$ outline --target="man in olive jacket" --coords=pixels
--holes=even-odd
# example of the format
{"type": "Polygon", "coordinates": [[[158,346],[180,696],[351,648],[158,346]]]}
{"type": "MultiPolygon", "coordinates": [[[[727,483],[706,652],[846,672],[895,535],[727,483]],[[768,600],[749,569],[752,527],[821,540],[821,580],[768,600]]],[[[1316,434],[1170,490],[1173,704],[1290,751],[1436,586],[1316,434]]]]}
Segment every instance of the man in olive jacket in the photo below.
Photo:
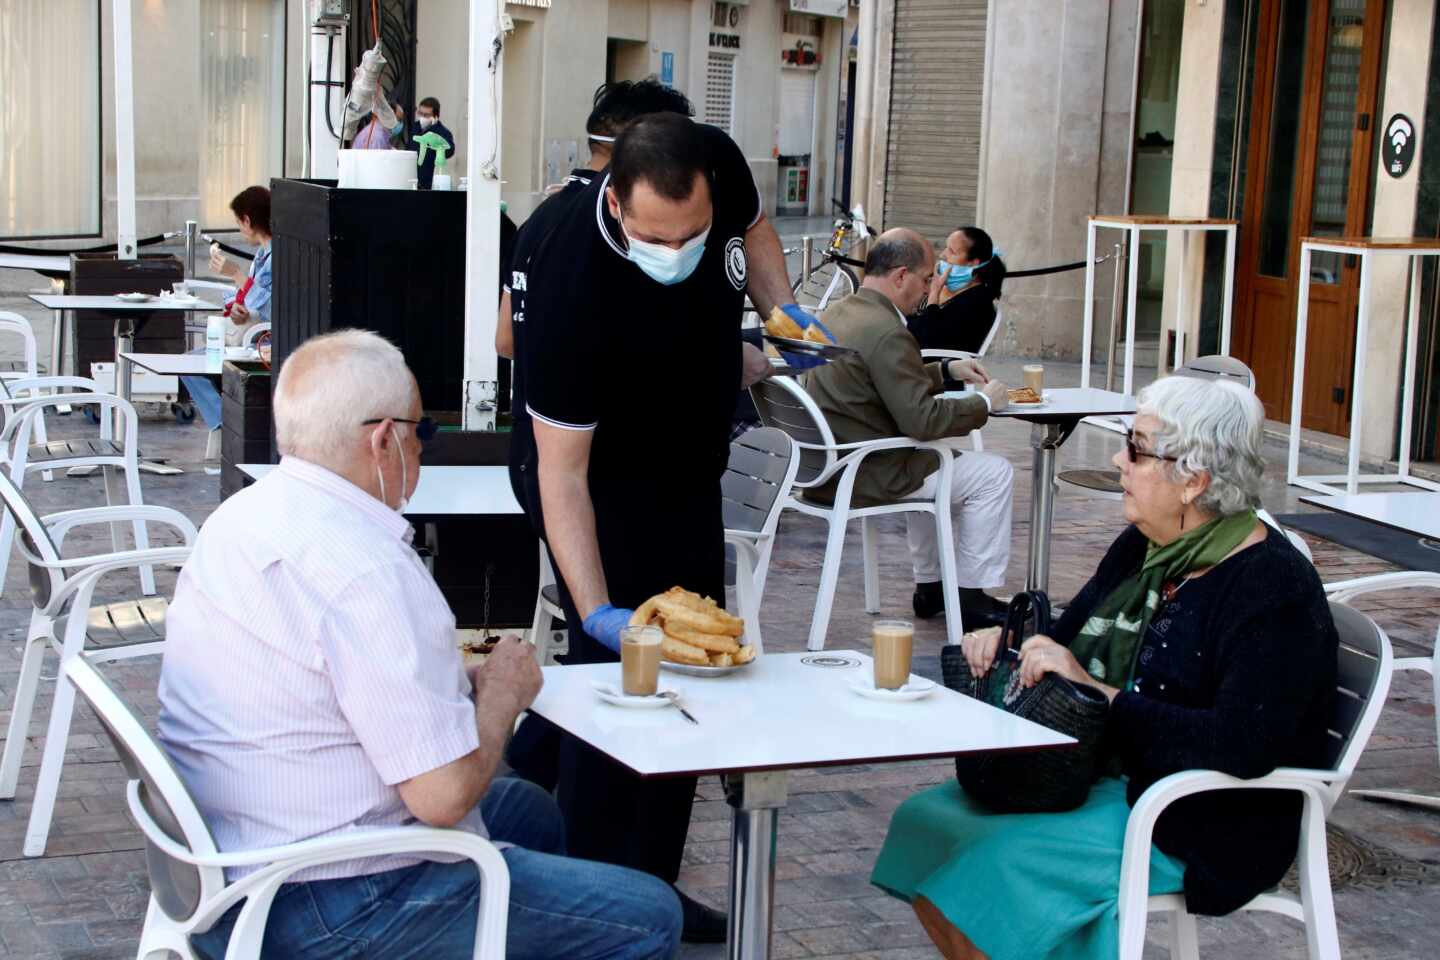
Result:
{"type": "MultiPolygon", "coordinates": [[[[839,444],[902,436],[924,441],[958,438],[984,425],[993,410],[1003,409],[1009,400],[1005,385],[989,378],[978,360],[956,360],[926,364],[904,321],[924,301],[935,260],[933,246],[913,230],[895,229],[880,235],[869,252],[862,289],[828,308],[822,319],[841,345],[857,351],[807,374],[806,388],[825,415],[839,444]],[[943,390],[961,388],[965,382],[978,386],[968,397],[952,399],[936,396],[943,390]]],[[[955,457],[952,479],[952,519],[957,522],[956,559],[962,616],[967,630],[1002,623],[1005,606],[982,591],[1003,584],[1009,556],[1012,512],[1013,471],[1007,459],[990,454],[959,450],[958,440],[949,442],[955,457]]],[[[852,502],[861,506],[934,496],[939,470],[933,451],[905,450],[876,453],[864,459],[856,478],[852,502]]],[[[916,586],[913,603],[916,617],[929,618],[943,611],[938,543],[934,521],[925,515],[911,512],[905,516],[916,586]]],[[[837,480],[807,495],[822,502],[833,501],[837,480]]]]}

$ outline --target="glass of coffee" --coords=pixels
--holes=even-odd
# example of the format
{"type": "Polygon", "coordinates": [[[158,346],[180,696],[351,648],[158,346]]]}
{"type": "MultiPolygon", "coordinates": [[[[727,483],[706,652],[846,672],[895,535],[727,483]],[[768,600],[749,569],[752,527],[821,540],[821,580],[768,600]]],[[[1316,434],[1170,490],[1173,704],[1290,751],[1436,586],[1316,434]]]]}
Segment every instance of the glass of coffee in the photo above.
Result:
{"type": "Polygon", "coordinates": [[[1044,369],[1042,364],[1028,364],[1023,366],[1024,385],[1030,388],[1038,395],[1043,396],[1044,369]]]}
{"type": "Polygon", "coordinates": [[[901,620],[880,620],[875,622],[872,629],[874,680],[874,686],[878,689],[898,689],[906,683],[910,675],[913,644],[913,623],[901,620]]]}
{"type": "Polygon", "coordinates": [[[622,691],[627,696],[655,696],[658,688],[658,675],[663,635],[661,628],[650,626],[627,626],[621,632],[622,691]]]}

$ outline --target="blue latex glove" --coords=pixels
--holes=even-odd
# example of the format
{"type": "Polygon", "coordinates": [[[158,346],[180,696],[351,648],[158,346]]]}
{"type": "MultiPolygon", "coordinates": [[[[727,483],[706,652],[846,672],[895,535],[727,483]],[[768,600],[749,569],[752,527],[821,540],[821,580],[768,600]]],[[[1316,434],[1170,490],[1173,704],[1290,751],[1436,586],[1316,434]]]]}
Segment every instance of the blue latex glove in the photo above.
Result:
{"type": "Polygon", "coordinates": [[[633,610],[624,608],[618,608],[606,603],[594,610],[583,622],[583,631],[616,654],[620,652],[621,640],[620,635],[623,628],[629,625],[633,610]]]}
{"type": "MultiPolygon", "coordinates": [[[[810,313],[795,303],[781,305],[780,309],[796,323],[803,331],[813,325],[817,326],[833,343],[839,342],[816,316],[810,313]]],[[[792,369],[808,369],[822,365],[829,361],[821,357],[813,355],[780,350],[780,355],[792,369]]]]}

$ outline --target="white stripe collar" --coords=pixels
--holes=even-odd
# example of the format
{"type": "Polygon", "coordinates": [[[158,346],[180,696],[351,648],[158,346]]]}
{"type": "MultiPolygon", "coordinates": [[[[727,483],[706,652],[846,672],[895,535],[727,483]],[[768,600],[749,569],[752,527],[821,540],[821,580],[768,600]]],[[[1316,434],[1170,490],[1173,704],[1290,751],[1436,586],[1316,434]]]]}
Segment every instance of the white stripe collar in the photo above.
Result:
{"type": "Polygon", "coordinates": [[[284,456],[276,473],[317,488],[352,507],[368,519],[378,524],[385,533],[407,543],[413,538],[414,529],[403,516],[348,480],[327,468],[293,456],[284,456]]]}
{"type": "Polygon", "coordinates": [[[620,247],[612,236],[606,225],[604,218],[604,209],[606,193],[610,180],[610,174],[606,173],[597,195],[596,212],[597,227],[607,243],[616,254],[628,261],[629,257],[627,251],[620,247]]]}

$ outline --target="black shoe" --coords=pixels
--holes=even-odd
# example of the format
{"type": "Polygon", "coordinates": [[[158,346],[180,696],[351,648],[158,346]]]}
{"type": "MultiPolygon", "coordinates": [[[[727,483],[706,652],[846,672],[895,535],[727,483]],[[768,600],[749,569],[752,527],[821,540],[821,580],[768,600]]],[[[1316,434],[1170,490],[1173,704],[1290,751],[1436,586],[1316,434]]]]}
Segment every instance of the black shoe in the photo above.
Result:
{"type": "Polygon", "coordinates": [[[727,915],[702,904],[690,897],[677,887],[676,891],[682,908],[682,942],[697,944],[713,943],[717,944],[726,942],[727,930],[727,915]]]}
{"type": "MultiPolygon", "coordinates": [[[[976,588],[959,588],[959,595],[962,621],[966,630],[975,630],[1004,624],[1007,605],[976,588]]],[[[920,619],[930,619],[944,612],[943,593],[939,582],[917,583],[912,603],[915,615],[920,619]]]]}

